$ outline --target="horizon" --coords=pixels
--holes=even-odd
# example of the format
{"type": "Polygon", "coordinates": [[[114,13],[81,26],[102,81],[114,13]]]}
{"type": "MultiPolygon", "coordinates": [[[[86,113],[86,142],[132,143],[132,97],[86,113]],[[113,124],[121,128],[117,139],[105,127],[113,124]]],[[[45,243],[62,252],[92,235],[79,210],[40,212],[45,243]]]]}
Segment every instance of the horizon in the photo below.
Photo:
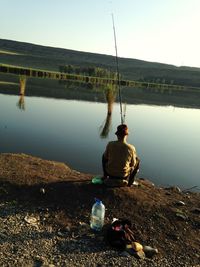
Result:
{"type": "Polygon", "coordinates": [[[144,61],[177,66],[197,67],[200,68],[200,56],[198,51],[200,44],[200,38],[197,34],[200,24],[200,19],[199,15],[200,3],[198,0],[183,0],[179,3],[169,0],[162,1],[154,0],[141,0],[140,2],[136,0],[104,0],[100,2],[96,0],[88,0],[84,1],[78,0],[70,1],[60,0],[56,3],[52,0],[43,0],[39,5],[32,0],[21,0],[20,3],[12,0],[8,0],[5,2],[1,3],[0,20],[2,27],[0,38],[10,40],[35,44],[39,45],[105,55],[115,56],[115,50],[113,28],[111,14],[114,14],[117,43],[118,57],[123,58],[135,59],[144,61]]]}

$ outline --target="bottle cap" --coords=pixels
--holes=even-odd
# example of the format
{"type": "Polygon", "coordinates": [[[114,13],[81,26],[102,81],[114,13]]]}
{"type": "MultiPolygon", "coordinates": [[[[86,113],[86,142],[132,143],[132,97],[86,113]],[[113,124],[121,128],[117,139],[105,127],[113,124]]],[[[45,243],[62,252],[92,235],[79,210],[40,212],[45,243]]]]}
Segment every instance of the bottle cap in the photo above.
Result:
{"type": "Polygon", "coordinates": [[[97,198],[95,198],[95,202],[99,204],[102,204],[102,201],[97,198]]]}

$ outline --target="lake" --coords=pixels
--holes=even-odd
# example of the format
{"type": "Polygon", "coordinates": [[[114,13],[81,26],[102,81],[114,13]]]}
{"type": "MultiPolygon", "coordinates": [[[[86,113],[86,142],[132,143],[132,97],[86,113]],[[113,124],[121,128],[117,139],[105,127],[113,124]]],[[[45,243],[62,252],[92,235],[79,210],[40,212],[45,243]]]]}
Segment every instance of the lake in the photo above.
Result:
{"type": "MultiPolygon", "coordinates": [[[[110,130],[107,138],[102,138],[100,135],[106,120],[107,110],[107,103],[102,103],[72,100],[68,100],[38,97],[25,97],[25,110],[18,108],[17,104],[20,96],[0,94],[0,139],[1,141],[0,152],[19,153],[24,153],[29,154],[46,159],[64,162],[72,168],[82,172],[97,174],[101,174],[101,157],[107,143],[111,140],[116,139],[115,133],[117,125],[120,124],[120,109],[118,104],[114,104],[113,111],[110,123],[110,130]]],[[[141,166],[140,171],[137,177],[150,179],[157,185],[168,186],[177,185],[183,188],[189,188],[193,186],[200,186],[200,165],[199,161],[200,155],[200,109],[185,108],[181,108],[170,106],[158,106],[139,104],[128,104],[126,107],[126,123],[128,124],[130,131],[128,142],[134,144],[141,160],[141,166]]]]}

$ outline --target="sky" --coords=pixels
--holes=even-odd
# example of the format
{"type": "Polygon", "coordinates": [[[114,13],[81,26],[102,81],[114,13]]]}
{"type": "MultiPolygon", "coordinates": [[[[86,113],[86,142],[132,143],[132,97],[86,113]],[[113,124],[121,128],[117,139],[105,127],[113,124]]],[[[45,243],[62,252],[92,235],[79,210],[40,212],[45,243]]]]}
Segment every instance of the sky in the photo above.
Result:
{"type": "Polygon", "coordinates": [[[121,57],[141,59],[141,60],[171,64],[178,66],[185,66],[200,67],[200,55],[199,51],[200,47],[200,0],[92,0],[0,0],[0,39],[6,39],[20,41],[42,45],[110,55],[115,55],[115,47],[112,20],[113,13],[116,36],[118,56],[121,57]]]}

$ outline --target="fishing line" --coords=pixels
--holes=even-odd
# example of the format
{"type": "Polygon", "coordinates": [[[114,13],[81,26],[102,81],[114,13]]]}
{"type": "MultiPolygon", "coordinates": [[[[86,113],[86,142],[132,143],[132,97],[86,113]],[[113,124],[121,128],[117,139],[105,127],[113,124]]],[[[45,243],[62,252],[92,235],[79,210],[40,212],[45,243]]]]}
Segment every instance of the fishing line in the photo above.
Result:
{"type": "Polygon", "coordinates": [[[123,115],[122,108],[122,103],[121,90],[120,81],[119,68],[118,53],[117,48],[116,33],[115,28],[114,17],[113,13],[111,14],[112,18],[113,30],[114,35],[115,51],[116,55],[115,56],[116,62],[117,78],[118,92],[119,96],[120,110],[121,120],[121,124],[123,124],[125,119],[125,115],[123,115]]]}
{"type": "Polygon", "coordinates": [[[123,116],[123,122],[125,122],[126,112],[126,103],[124,103],[123,116]]]}

